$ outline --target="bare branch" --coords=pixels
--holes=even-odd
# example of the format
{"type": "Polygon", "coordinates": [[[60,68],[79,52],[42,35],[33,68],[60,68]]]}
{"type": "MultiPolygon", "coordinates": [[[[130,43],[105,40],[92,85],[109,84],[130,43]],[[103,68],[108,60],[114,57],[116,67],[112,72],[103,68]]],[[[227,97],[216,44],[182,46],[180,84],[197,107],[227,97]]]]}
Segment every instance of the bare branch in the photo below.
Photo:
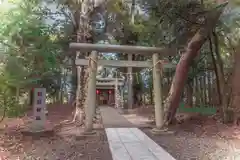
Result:
{"type": "Polygon", "coordinates": [[[74,26],[76,26],[76,22],[74,18],[73,19],[73,15],[70,11],[69,15],[67,12],[65,12],[63,7],[60,9],[63,15],[71,21],[74,26]]]}

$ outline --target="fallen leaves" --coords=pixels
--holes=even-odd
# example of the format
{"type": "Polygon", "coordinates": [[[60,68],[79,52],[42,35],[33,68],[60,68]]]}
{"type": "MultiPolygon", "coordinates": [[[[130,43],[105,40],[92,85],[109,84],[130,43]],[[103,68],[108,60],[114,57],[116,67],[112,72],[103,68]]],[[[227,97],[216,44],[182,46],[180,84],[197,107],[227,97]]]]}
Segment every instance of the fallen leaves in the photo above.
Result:
{"type": "Polygon", "coordinates": [[[111,154],[108,145],[106,137],[105,132],[100,130],[95,135],[91,136],[86,136],[82,139],[76,141],[76,136],[80,134],[83,130],[70,123],[65,123],[72,119],[72,111],[70,107],[66,106],[52,106],[49,110],[49,119],[52,125],[56,125],[60,123],[63,125],[59,125],[57,130],[54,135],[35,138],[31,136],[26,136],[21,133],[19,129],[23,123],[29,121],[29,117],[25,117],[22,119],[12,119],[12,122],[8,121],[7,126],[0,131],[0,160],[35,160],[39,159],[44,160],[44,159],[55,160],[80,160],[89,160],[90,155],[92,159],[102,159],[111,160],[111,154]]]}

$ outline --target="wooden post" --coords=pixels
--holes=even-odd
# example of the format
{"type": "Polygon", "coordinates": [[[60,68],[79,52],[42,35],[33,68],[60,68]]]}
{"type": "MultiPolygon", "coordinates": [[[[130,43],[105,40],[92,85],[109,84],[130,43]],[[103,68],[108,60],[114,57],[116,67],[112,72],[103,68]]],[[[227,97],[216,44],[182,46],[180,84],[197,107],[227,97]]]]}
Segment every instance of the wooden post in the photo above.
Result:
{"type": "MultiPolygon", "coordinates": [[[[132,73],[132,67],[128,67],[127,70],[128,76],[127,74],[128,78],[128,109],[132,109],[133,107],[133,89],[132,82],[133,78],[132,73]]],[[[132,54],[128,54],[128,61],[132,61],[132,54]]]]}
{"type": "Polygon", "coordinates": [[[153,66],[154,64],[153,71],[153,81],[154,99],[155,115],[156,127],[157,129],[161,129],[163,126],[163,111],[162,98],[162,94],[161,75],[161,69],[157,63],[159,59],[159,55],[157,54],[153,54],[152,59],[153,57],[153,66]]]}
{"type": "Polygon", "coordinates": [[[90,58],[91,58],[90,62],[89,71],[89,80],[87,86],[88,84],[87,95],[86,102],[87,102],[85,106],[86,118],[86,131],[91,131],[93,128],[93,119],[95,114],[96,104],[96,83],[97,69],[97,65],[98,55],[96,51],[92,51],[90,58]]]}

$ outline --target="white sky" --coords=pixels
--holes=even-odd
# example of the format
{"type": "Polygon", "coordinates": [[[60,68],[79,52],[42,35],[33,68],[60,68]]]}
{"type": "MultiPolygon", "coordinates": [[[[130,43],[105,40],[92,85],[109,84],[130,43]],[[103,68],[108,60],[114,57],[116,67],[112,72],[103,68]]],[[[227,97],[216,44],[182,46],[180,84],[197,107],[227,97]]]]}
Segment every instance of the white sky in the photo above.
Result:
{"type": "Polygon", "coordinates": [[[11,5],[7,2],[9,1],[4,0],[0,0],[0,7],[1,11],[2,9],[6,10],[6,9],[10,8],[11,5]]]}

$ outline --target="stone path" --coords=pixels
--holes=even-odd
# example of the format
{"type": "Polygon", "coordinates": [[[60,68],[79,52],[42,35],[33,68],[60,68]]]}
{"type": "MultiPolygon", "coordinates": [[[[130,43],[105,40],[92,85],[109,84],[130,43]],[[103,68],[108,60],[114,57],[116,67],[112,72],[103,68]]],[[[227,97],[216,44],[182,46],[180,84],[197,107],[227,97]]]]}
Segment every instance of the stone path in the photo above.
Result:
{"type": "Polygon", "coordinates": [[[106,106],[101,106],[100,109],[105,130],[107,135],[108,141],[112,154],[113,160],[175,160],[172,156],[161,147],[148,137],[147,135],[137,128],[130,128],[135,126],[121,115],[120,115],[116,109],[106,106]],[[121,127],[126,127],[124,128],[119,128],[121,127]]]}
{"type": "Polygon", "coordinates": [[[100,106],[100,110],[103,122],[103,124],[105,128],[111,128],[128,127],[134,127],[134,125],[121,115],[118,112],[115,108],[106,106],[100,106]]]}
{"type": "Polygon", "coordinates": [[[140,130],[136,128],[106,128],[105,130],[106,132],[110,148],[110,149],[112,153],[113,160],[175,160],[174,158],[161,147],[152,140],[144,133],[140,130]]]}

